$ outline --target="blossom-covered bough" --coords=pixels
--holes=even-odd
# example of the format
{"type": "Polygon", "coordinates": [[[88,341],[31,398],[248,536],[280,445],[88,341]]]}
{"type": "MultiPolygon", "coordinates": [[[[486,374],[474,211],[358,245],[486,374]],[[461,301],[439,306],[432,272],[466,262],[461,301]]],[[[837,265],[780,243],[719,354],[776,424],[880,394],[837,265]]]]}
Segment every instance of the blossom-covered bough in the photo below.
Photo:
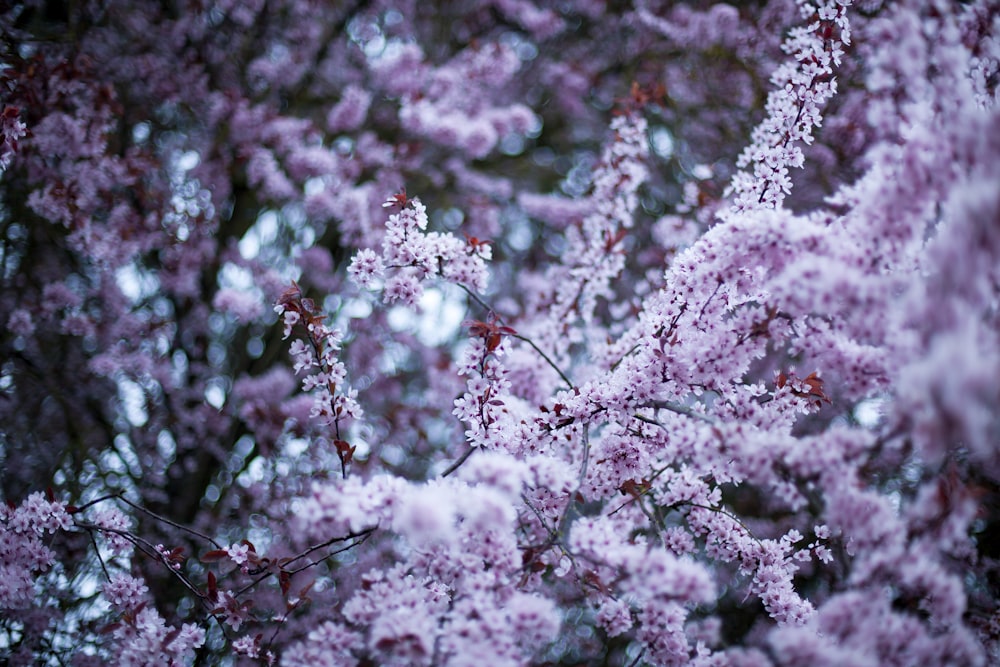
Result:
{"type": "Polygon", "coordinates": [[[0,281],[0,661],[13,664],[543,665],[984,665],[1000,660],[1000,100],[1000,12],[993,2],[772,0],[752,7],[644,2],[450,2],[433,13],[413,2],[121,3],[26,3],[0,12],[0,281]]]}

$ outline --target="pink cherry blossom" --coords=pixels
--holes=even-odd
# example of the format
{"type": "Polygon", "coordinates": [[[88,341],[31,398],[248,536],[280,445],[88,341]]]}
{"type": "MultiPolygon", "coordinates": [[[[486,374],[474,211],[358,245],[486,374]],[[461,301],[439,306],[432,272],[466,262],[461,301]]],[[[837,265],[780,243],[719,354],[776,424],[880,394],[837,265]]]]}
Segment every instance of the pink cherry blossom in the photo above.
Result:
{"type": "Polygon", "coordinates": [[[0,14],[0,664],[91,665],[660,665],[787,667],[826,665],[988,665],[1000,663],[1000,592],[997,587],[1000,402],[1000,8],[992,1],[771,0],[743,3],[457,0],[427,8],[414,2],[107,0],[102,3],[6,3],[0,14]]]}

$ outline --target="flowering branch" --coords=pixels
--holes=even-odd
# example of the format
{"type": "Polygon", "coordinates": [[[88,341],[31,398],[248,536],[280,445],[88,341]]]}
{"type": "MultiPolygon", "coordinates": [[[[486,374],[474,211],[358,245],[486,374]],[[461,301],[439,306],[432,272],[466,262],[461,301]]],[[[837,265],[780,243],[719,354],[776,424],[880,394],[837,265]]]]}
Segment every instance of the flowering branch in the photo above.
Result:
{"type": "Polygon", "coordinates": [[[753,130],[752,142],[740,155],[737,166],[743,169],[753,164],[753,177],[742,170],[735,175],[729,189],[735,196],[732,211],[737,212],[759,207],[777,208],[792,189],[787,167],[802,167],[805,158],[797,142],[813,144],[812,130],[822,123],[821,107],[836,93],[836,83],[832,76],[834,67],[839,66],[843,55],[841,45],[850,45],[850,30],[847,14],[848,3],[841,0],[823,0],[814,5],[810,0],[797,0],[800,11],[809,23],[805,26],[793,28],[781,49],[795,60],[784,64],[770,76],[775,89],[768,95],[766,106],[767,118],[753,130]]]}

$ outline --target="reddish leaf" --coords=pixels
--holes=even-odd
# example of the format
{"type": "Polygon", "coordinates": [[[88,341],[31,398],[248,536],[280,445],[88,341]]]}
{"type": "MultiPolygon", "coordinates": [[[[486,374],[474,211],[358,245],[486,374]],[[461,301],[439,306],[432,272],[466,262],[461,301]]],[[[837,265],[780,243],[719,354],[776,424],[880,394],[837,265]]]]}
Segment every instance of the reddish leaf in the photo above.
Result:
{"type": "Polygon", "coordinates": [[[165,647],[175,640],[180,634],[183,628],[175,628],[167,633],[160,644],[165,647]]]}
{"type": "Polygon", "coordinates": [[[637,499],[644,493],[649,490],[650,486],[649,482],[644,480],[640,482],[630,479],[623,482],[619,488],[619,490],[622,494],[630,496],[637,499]]]}
{"type": "Polygon", "coordinates": [[[475,237],[466,235],[465,237],[469,245],[477,250],[481,247],[494,244],[492,240],[482,240],[475,237]]]}
{"type": "Polygon", "coordinates": [[[277,305],[283,306],[289,309],[297,310],[297,307],[292,307],[293,305],[297,305],[302,296],[301,289],[295,281],[292,281],[292,285],[284,290],[277,300],[277,305]]]}
{"type": "Polygon", "coordinates": [[[107,625],[103,627],[99,630],[99,634],[109,634],[113,632],[122,626],[122,623],[118,622],[114,622],[107,625]]]}
{"type": "Polygon", "coordinates": [[[229,558],[229,554],[226,550],[221,549],[217,550],[212,550],[203,554],[200,558],[201,561],[207,563],[217,562],[229,558]]]}
{"type": "Polygon", "coordinates": [[[823,390],[823,380],[819,377],[815,371],[805,378],[804,382],[809,388],[807,395],[819,397],[818,398],[829,403],[832,402],[823,390]]]}
{"type": "Polygon", "coordinates": [[[216,578],[213,572],[209,571],[207,577],[207,588],[208,598],[213,601],[218,598],[218,591],[216,578]]]}
{"type": "Polygon", "coordinates": [[[605,232],[605,252],[611,252],[616,245],[626,236],[627,230],[623,228],[612,234],[613,233],[609,230],[605,232]]]}
{"type": "Polygon", "coordinates": [[[184,549],[183,547],[176,547],[164,555],[164,557],[168,563],[175,564],[182,564],[186,559],[183,553],[184,549]]]}
{"type": "Polygon", "coordinates": [[[610,595],[612,593],[603,582],[597,573],[591,570],[589,570],[584,573],[584,582],[594,587],[606,595],[610,595]]]}
{"type": "Polygon", "coordinates": [[[499,320],[494,313],[490,312],[486,322],[475,320],[469,320],[463,323],[469,330],[469,334],[474,337],[484,338],[486,342],[487,352],[494,352],[500,343],[503,335],[516,335],[516,330],[510,327],[499,324],[499,320]]]}
{"type": "Polygon", "coordinates": [[[308,599],[308,594],[316,582],[315,578],[299,591],[299,597],[304,599],[308,599]]]}
{"type": "Polygon", "coordinates": [[[399,192],[390,196],[383,204],[383,208],[397,208],[401,210],[405,208],[413,201],[407,196],[405,186],[399,192]]]}
{"type": "Polygon", "coordinates": [[[341,462],[345,465],[349,463],[353,460],[353,455],[356,450],[356,446],[352,446],[346,441],[338,439],[334,441],[334,445],[340,458],[341,462]]]}

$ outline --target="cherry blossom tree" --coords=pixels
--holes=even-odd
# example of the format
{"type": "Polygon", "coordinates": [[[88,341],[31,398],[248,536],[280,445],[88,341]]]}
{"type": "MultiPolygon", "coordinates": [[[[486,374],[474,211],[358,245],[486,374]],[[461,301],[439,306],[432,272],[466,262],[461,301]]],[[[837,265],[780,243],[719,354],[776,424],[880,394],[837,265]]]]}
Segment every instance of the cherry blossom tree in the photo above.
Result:
{"type": "Polygon", "coordinates": [[[14,665],[417,665],[984,666],[1000,660],[1000,6],[989,0],[773,0],[755,3],[563,0],[348,1],[34,0],[0,8],[0,661],[14,665]]]}

